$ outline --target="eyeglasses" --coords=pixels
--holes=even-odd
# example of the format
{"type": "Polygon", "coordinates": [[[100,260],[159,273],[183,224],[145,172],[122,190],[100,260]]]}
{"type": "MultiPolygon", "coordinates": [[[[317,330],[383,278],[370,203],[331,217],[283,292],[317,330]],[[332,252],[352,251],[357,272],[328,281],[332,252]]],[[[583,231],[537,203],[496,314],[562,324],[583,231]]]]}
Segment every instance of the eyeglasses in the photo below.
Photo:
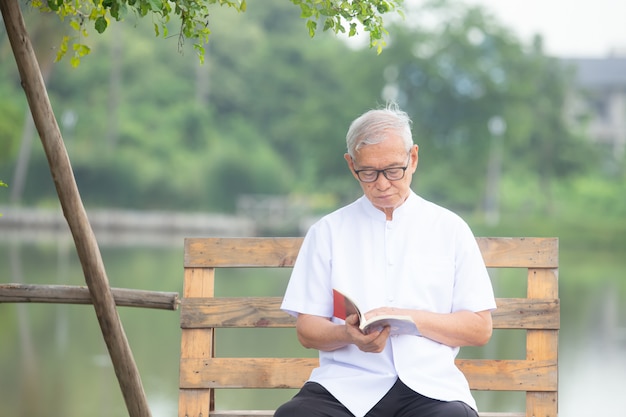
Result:
{"type": "Polygon", "coordinates": [[[354,170],[358,177],[361,182],[367,183],[371,183],[376,182],[381,172],[387,180],[391,181],[395,181],[399,180],[403,178],[407,169],[409,165],[410,157],[410,153],[408,158],[406,166],[402,167],[393,167],[380,170],[368,169],[358,170],[354,170]]]}

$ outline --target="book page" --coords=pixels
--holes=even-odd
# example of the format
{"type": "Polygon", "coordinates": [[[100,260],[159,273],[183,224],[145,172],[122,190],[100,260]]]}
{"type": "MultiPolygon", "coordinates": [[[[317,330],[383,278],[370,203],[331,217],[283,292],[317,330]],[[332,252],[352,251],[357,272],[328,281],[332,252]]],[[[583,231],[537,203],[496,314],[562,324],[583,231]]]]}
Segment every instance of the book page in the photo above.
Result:
{"type": "Polygon", "coordinates": [[[366,334],[376,331],[381,331],[385,326],[389,326],[391,329],[390,334],[393,335],[402,334],[419,335],[419,332],[415,323],[409,316],[378,316],[369,321],[365,322],[365,326],[362,326],[362,331],[366,334]]]}

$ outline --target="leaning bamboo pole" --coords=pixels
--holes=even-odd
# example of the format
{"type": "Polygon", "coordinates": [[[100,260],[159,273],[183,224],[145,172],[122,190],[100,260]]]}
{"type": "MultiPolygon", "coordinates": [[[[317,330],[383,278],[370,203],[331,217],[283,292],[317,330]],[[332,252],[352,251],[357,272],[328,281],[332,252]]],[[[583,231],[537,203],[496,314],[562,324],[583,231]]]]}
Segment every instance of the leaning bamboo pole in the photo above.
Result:
{"type": "Polygon", "coordinates": [[[18,0],[0,0],[0,9],[33,119],[42,143],[63,212],[71,231],[87,285],[92,298],[95,310],[130,417],[150,417],[151,415],[139,373],[119,317],[97,242],[90,224],[79,193],[65,146],[51,106],[40,69],[23,19],[18,0]]]}
{"type": "MultiPolygon", "coordinates": [[[[15,283],[0,284],[0,303],[45,303],[68,304],[92,304],[92,299],[87,287],[83,286],[26,284],[15,283]]],[[[111,291],[117,306],[146,308],[170,310],[177,310],[180,303],[177,292],[165,292],[119,288],[112,288],[111,291]]]]}

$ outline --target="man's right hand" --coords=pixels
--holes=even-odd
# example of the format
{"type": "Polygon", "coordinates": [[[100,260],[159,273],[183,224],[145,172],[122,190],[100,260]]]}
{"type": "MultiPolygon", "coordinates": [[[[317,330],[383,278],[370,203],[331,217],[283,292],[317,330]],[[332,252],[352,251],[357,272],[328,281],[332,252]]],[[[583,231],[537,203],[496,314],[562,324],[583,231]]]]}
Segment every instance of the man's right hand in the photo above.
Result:
{"type": "Polygon", "coordinates": [[[386,345],[390,332],[390,328],[387,326],[380,331],[375,331],[368,334],[363,333],[358,326],[359,320],[357,315],[354,314],[347,317],[345,321],[346,325],[346,331],[351,341],[362,351],[372,353],[377,353],[382,352],[386,345]]]}
{"type": "Polygon", "coordinates": [[[381,331],[367,334],[362,333],[357,324],[358,320],[356,315],[347,316],[345,325],[333,323],[330,318],[304,314],[299,314],[296,321],[296,329],[299,341],[306,348],[310,348],[325,351],[332,351],[343,347],[352,344],[356,345],[361,351],[373,353],[381,352],[385,347],[389,335],[390,329],[387,327],[381,331]]]}

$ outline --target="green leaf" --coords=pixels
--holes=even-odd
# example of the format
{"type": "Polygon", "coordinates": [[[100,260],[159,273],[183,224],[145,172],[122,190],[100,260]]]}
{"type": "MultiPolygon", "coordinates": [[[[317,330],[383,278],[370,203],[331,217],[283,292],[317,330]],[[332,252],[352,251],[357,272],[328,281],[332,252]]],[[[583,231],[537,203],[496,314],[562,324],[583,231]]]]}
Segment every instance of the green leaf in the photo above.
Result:
{"type": "MultiPolygon", "coordinates": [[[[110,11],[110,15],[118,21],[120,20],[120,3],[114,2],[116,3],[111,2],[110,11]]],[[[125,6],[125,3],[122,3],[123,6],[125,6]]],[[[104,6],[104,1],[103,4],[104,6]]]]}
{"type": "Polygon", "coordinates": [[[75,44],[73,45],[73,49],[75,52],[76,56],[81,57],[85,56],[90,53],[90,49],[87,45],[81,44],[75,44]]]}
{"type": "Polygon", "coordinates": [[[357,33],[357,27],[356,23],[351,23],[350,26],[349,32],[349,36],[352,37],[356,35],[357,33]]]}
{"type": "Polygon", "coordinates": [[[196,51],[196,52],[201,64],[204,64],[205,60],[205,48],[200,44],[197,43],[193,45],[193,47],[196,51]]]}
{"type": "Polygon", "coordinates": [[[108,25],[108,24],[105,18],[101,16],[97,18],[94,25],[97,32],[99,33],[103,33],[106,29],[108,25]]]}
{"type": "Polygon", "coordinates": [[[161,11],[163,8],[163,2],[160,0],[148,0],[148,2],[150,5],[152,11],[161,11]]]}
{"type": "Polygon", "coordinates": [[[313,8],[303,3],[303,4],[299,5],[301,6],[301,18],[308,18],[312,17],[314,13],[313,8]]]}
{"type": "Polygon", "coordinates": [[[377,8],[378,12],[382,14],[385,13],[389,12],[391,9],[391,5],[388,3],[384,1],[377,5],[377,8]]]}
{"type": "Polygon", "coordinates": [[[57,54],[55,60],[55,62],[59,62],[63,57],[66,53],[68,49],[69,37],[70,36],[64,36],[60,45],[58,49],[57,54]]]}
{"type": "Polygon", "coordinates": [[[315,21],[309,20],[308,20],[306,24],[307,27],[309,32],[310,37],[314,37],[317,26],[317,24],[315,21]]]}
{"type": "Polygon", "coordinates": [[[48,6],[51,10],[56,12],[59,10],[59,6],[55,0],[48,0],[47,2],[48,6]]]}
{"type": "Polygon", "coordinates": [[[324,27],[323,30],[326,31],[329,29],[330,29],[334,28],[335,24],[335,23],[334,19],[327,18],[324,23],[324,27]]]}

